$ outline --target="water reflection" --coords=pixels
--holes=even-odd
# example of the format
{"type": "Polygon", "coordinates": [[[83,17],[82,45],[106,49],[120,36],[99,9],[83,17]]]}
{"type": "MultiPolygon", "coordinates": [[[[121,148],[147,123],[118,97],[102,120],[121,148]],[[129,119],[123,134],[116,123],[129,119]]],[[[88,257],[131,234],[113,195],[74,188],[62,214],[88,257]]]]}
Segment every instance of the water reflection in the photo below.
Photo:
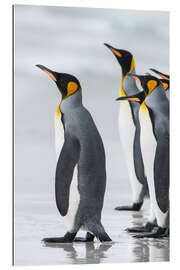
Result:
{"type": "Polygon", "coordinates": [[[134,256],[134,262],[146,262],[151,261],[155,262],[162,261],[169,261],[169,239],[163,239],[159,240],[153,239],[140,239],[135,241],[133,250],[134,256]]]}
{"type": "Polygon", "coordinates": [[[97,243],[90,242],[86,243],[80,244],[74,243],[56,244],[46,244],[43,246],[53,248],[57,248],[61,251],[67,252],[66,253],[66,258],[68,259],[67,263],[76,264],[81,264],[85,263],[88,264],[92,263],[96,264],[101,263],[102,258],[103,259],[108,257],[107,256],[106,252],[112,247],[113,243],[103,243],[101,244],[97,243]]]}
{"type": "MultiPolygon", "coordinates": [[[[136,239],[133,244],[133,245],[134,262],[143,262],[154,261],[152,262],[159,261],[169,261],[169,238],[155,239],[150,239],[144,238],[146,239],[136,239]]],[[[133,213],[132,214],[132,221],[131,221],[133,226],[143,226],[146,220],[142,212],[133,213]]]]}

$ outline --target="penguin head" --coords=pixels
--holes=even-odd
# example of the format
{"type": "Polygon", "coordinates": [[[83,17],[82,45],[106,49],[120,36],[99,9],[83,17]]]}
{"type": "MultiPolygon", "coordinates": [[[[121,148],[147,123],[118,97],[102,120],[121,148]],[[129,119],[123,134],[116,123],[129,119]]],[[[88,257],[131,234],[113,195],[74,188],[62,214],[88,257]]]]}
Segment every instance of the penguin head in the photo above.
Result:
{"type": "Polygon", "coordinates": [[[154,91],[156,87],[157,87],[161,84],[160,80],[153,76],[148,74],[149,75],[139,75],[131,73],[129,74],[128,75],[132,77],[140,83],[143,89],[144,90],[134,95],[130,96],[126,96],[115,99],[118,100],[126,100],[133,101],[137,102],[141,104],[146,98],[148,96],[154,91]]]}
{"type": "Polygon", "coordinates": [[[170,80],[170,76],[166,74],[162,73],[161,72],[156,70],[157,69],[150,68],[150,70],[159,75],[162,79],[169,80],[170,80]]]}
{"type": "Polygon", "coordinates": [[[110,49],[117,59],[122,69],[122,73],[124,77],[125,75],[126,77],[127,73],[132,72],[135,66],[135,63],[133,55],[128,51],[119,49],[117,49],[111,46],[106,43],[103,44],[110,49]]]}
{"type": "Polygon", "coordinates": [[[75,76],[68,74],[64,73],[60,73],[53,71],[46,67],[38,64],[39,65],[35,65],[38,67],[48,74],[51,78],[56,84],[58,88],[62,95],[62,97],[63,99],[68,97],[69,96],[73,95],[75,93],[79,90],[81,89],[80,83],[79,82],[75,76]]]}
{"type": "Polygon", "coordinates": [[[131,73],[128,75],[131,76],[137,81],[139,82],[137,83],[140,83],[142,87],[146,94],[146,96],[150,95],[154,89],[160,85],[160,80],[154,76],[150,75],[151,74],[143,75],[139,75],[131,73]]]}

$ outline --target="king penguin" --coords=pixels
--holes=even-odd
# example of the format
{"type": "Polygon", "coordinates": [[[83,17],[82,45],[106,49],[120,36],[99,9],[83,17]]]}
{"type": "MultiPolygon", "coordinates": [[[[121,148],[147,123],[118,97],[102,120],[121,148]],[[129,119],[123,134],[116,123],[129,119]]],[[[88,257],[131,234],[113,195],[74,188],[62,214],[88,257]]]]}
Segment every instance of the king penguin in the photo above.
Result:
{"type": "Polygon", "coordinates": [[[59,127],[59,134],[56,132],[56,137],[61,136],[58,145],[58,153],[60,151],[56,167],[55,182],[55,190],[56,204],[59,211],[62,216],[71,219],[67,232],[63,237],[45,238],[42,240],[46,243],[64,243],[73,242],[77,233],[80,229],[87,231],[87,238],[83,241],[93,241],[95,236],[102,242],[111,240],[101,223],[101,215],[103,204],[106,182],[105,152],[102,140],[100,135],[90,114],[82,104],[82,91],[81,86],[77,78],[71,75],[64,73],[60,73],[53,71],[42,65],[36,65],[42,70],[47,73],[56,84],[62,96],[60,104],[56,113],[57,118],[59,114],[59,119],[56,123],[59,127]],[[64,141],[62,146],[62,139],[64,141]]]}
{"type": "Polygon", "coordinates": [[[169,101],[169,89],[170,85],[169,87],[170,81],[170,76],[167,74],[165,74],[155,69],[151,68],[150,70],[159,75],[161,78],[160,80],[163,85],[166,92],[166,95],[169,101]]]}
{"type": "MultiPolygon", "coordinates": [[[[167,222],[169,214],[169,102],[166,96],[162,83],[156,77],[148,75],[139,75],[130,73],[132,74],[128,75],[140,82],[144,91],[134,95],[119,98],[116,100],[128,100],[133,103],[135,102],[140,104],[139,118],[141,129],[140,140],[143,159],[146,173],[150,196],[151,208],[151,214],[146,225],[144,227],[145,232],[134,236],[138,238],[149,237],[158,238],[166,235],[168,229],[167,226],[167,222]],[[147,144],[149,149],[147,152],[147,144]]],[[[136,228],[128,231],[135,232],[142,232],[143,228],[136,228]]]]}
{"type": "MultiPolygon", "coordinates": [[[[140,132],[139,117],[138,113],[139,109],[139,104],[131,103],[127,101],[120,105],[119,116],[119,132],[124,154],[126,159],[130,182],[132,190],[132,200],[133,202],[131,206],[121,206],[114,208],[117,210],[122,210],[139,211],[143,203],[145,196],[148,195],[148,190],[147,181],[145,176],[144,167],[140,145],[140,132]]],[[[130,52],[125,50],[117,49],[105,43],[104,45],[108,47],[112,52],[115,56],[122,69],[122,74],[120,90],[120,96],[124,96],[128,95],[137,94],[139,91],[134,80],[131,76],[127,76],[129,72],[135,72],[135,61],[133,56],[130,52]]]]}

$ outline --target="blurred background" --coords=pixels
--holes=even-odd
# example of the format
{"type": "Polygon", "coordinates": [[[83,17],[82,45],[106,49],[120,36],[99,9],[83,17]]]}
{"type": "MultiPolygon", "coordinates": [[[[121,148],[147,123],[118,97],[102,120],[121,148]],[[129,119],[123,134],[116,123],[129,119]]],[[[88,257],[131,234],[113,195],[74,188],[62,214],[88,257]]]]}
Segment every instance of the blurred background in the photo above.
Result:
{"type": "MultiPolygon", "coordinates": [[[[43,237],[61,235],[65,232],[65,226],[56,208],[54,198],[54,177],[56,164],[55,159],[54,134],[54,114],[61,98],[60,94],[53,81],[44,73],[34,66],[40,64],[44,65],[55,71],[68,73],[76,76],[82,85],[83,102],[92,115],[104,142],[107,162],[107,186],[103,216],[103,222],[109,233],[119,244],[107,251],[107,257],[99,251],[101,262],[114,262],[145,261],[168,260],[168,243],[160,242],[161,250],[160,256],[156,249],[156,255],[146,255],[142,252],[133,252],[138,246],[129,235],[124,235],[124,229],[134,222],[133,216],[128,213],[119,213],[112,210],[117,204],[131,203],[131,194],[126,165],[119,140],[118,127],[118,112],[120,104],[114,100],[119,96],[121,73],[120,66],[113,55],[102,43],[108,43],[114,47],[128,50],[134,55],[137,73],[147,72],[149,68],[155,68],[165,73],[169,73],[169,12],[102,9],[14,5],[14,81],[15,159],[15,264],[21,265],[68,263],[88,263],[86,255],[83,260],[77,260],[78,254],[74,260],[67,260],[67,250],[61,251],[61,256],[53,250],[43,247],[40,241],[43,237]],[[127,254],[121,257],[119,251],[127,248],[127,254]],[[129,248],[128,254],[127,243],[129,248]]],[[[142,216],[137,216],[138,222],[142,222],[148,213],[148,206],[141,211],[142,216]]],[[[150,241],[146,243],[147,248],[157,248],[156,242],[150,241]]],[[[141,241],[137,244],[142,247],[141,241]]],[[[149,254],[155,254],[148,250],[149,254]]],[[[93,258],[90,263],[95,262],[93,258]]]]}

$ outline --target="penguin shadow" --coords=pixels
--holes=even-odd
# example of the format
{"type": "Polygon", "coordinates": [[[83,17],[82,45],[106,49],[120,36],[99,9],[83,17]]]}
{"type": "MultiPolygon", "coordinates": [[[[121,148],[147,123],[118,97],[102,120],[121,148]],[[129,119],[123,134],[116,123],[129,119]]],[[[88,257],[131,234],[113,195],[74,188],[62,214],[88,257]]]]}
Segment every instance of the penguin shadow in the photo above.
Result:
{"type": "Polygon", "coordinates": [[[168,241],[164,241],[156,239],[141,239],[134,241],[133,255],[134,253],[134,262],[149,262],[168,261],[169,259],[169,245],[168,241]]]}
{"type": "Polygon", "coordinates": [[[43,245],[45,247],[56,248],[62,251],[63,250],[66,254],[67,259],[70,260],[71,264],[81,264],[86,263],[86,264],[90,263],[97,264],[101,263],[101,260],[108,257],[106,253],[111,247],[112,247],[113,243],[101,243],[99,246],[99,243],[93,242],[86,242],[88,243],[79,244],[71,243],[51,244],[47,243],[43,245]]]}

